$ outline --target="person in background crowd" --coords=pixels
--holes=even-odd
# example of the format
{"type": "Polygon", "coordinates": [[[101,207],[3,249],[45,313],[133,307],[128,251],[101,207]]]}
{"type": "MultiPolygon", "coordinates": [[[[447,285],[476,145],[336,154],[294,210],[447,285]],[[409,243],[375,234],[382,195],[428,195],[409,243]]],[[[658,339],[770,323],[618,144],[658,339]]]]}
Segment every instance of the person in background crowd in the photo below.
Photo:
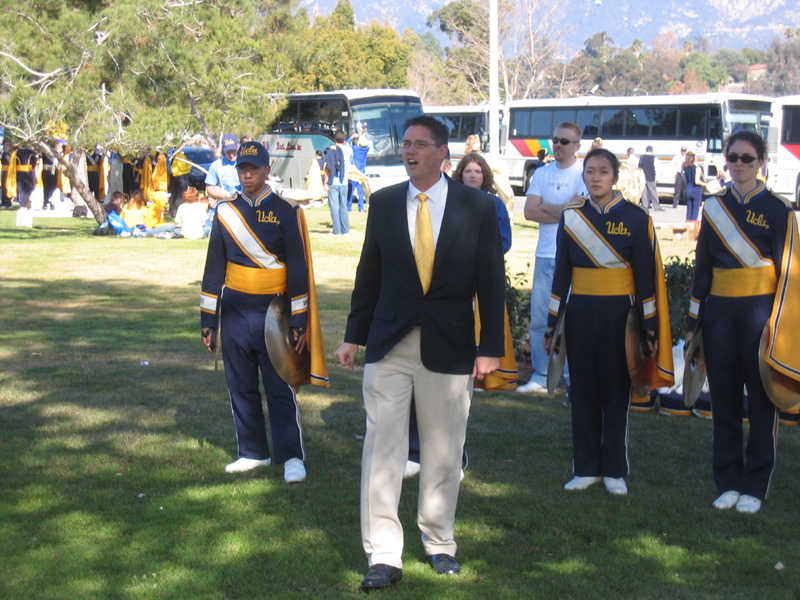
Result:
{"type": "Polygon", "coordinates": [[[57,156],[51,157],[44,153],[41,158],[42,165],[41,178],[43,193],[43,209],[49,209],[51,210],[55,208],[52,202],[52,195],[58,188],[57,182],[58,178],[58,174],[60,166],[58,162],[57,156]]]}
{"type": "Polygon", "coordinates": [[[478,135],[473,134],[468,136],[465,142],[465,156],[473,153],[482,154],[481,140],[478,135]]]}
{"type": "Polygon", "coordinates": [[[200,302],[202,340],[212,353],[221,340],[226,377],[237,435],[238,459],[225,467],[226,473],[238,473],[269,465],[271,460],[259,383],[260,373],[268,405],[274,460],[284,464],[284,482],[298,483],[306,480],[305,452],[295,387],[281,379],[274,365],[281,357],[268,355],[264,331],[268,308],[277,295],[284,293],[292,305],[288,328],[297,353],[309,348],[311,352],[312,374],[310,382],[327,387],[328,381],[318,317],[308,236],[303,211],[299,205],[272,192],[266,183],[270,168],[267,150],[257,142],[246,142],[238,150],[237,168],[242,189],[233,199],[220,200],[208,247],[200,302]]]}
{"type": "Polygon", "coordinates": [[[241,186],[236,168],[236,158],[239,147],[239,140],[234,134],[224,134],[222,140],[222,148],[223,156],[212,163],[205,178],[206,194],[213,200],[218,200],[232,198],[241,190],[241,186]]]}
{"type": "Polygon", "coordinates": [[[189,179],[192,166],[186,158],[184,151],[189,142],[184,142],[169,158],[169,170],[170,174],[169,187],[170,196],[169,205],[169,213],[174,218],[182,201],[184,192],[189,188],[189,179]]]}
{"type": "Polygon", "coordinates": [[[539,163],[537,168],[546,165],[550,163],[554,160],[553,156],[549,154],[547,149],[542,148],[538,151],[537,156],[539,163]]]}
{"type": "Polygon", "coordinates": [[[121,216],[127,225],[132,229],[140,226],[144,229],[144,220],[147,209],[145,203],[144,197],[140,190],[137,190],[132,193],[128,202],[123,208],[121,216]]]}
{"type": "Polygon", "coordinates": [[[11,192],[14,187],[18,203],[21,208],[30,208],[30,196],[36,187],[37,183],[37,179],[36,174],[39,162],[39,156],[37,152],[29,148],[21,148],[12,153],[9,167],[7,184],[11,192]]]}
{"type": "Polygon", "coordinates": [[[199,201],[199,194],[196,188],[190,186],[183,194],[182,202],[178,208],[175,220],[176,229],[172,232],[179,234],[185,238],[194,240],[206,238],[210,233],[211,228],[206,225],[207,219],[208,208],[207,204],[199,201]]]}
{"type": "MultiPolygon", "coordinates": [[[[366,139],[359,135],[354,135],[352,148],[353,156],[353,164],[360,173],[365,174],[367,162],[367,156],[370,148],[366,139]]],[[[352,181],[353,195],[357,197],[358,207],[359,212],[364,212],[366,199],[364,189],[360,182],[352,181]]],[[[351,210],[352,204],[352,198],[348,205],[348,211],[351,210]]]]}
{"type": "Polygon", "coordinates": [[[706,186],[703,174],[703,170],[702,166],[696,163],[696,154],[690,151],[686,154],[684,170],[687,183],[686,188],[686,199],[687,203],[686,218],[687,221],[697,221],[703,198],[703,191],[706,186]]]}
{"type": "MultiPolygon", "coordinates": [[[[540,342],[546,330],[556,255],[556,234],[560,217],[565,205],[578,194],[585,193],[581,163],[577,162],[576,154],[580,147],[581,130],[575,123],[563,122],[558,124],[554,132],[552,141],[555,163],[543,169],[536,169],[531,180],[524,211],[525,218],[539,223],[539,238],[537,244],[531,298],[531,316],[529,332],[532,365],[534,372],[529,382],[517,388],[518,393],[546,393],[548,358],[540,342]]],[[[569,372],[565,367],[565,378],[569,372]]]]}
{"type": "Polygon", "coordinates": [[[629,147],[627,150],[627,156],[626,163],[631,166],[639,168],[639,157],[635,156],[635,151],[633,147],[629,147]]]}
{"type": "Polygon", "coordinates": [[[638,308],[650,358],[657,359],[656,381],[649,382],[654,388],[674,383],[670,332],[665,279],[652,220],[642,207],[626,201],[620,192],[613,189],[619,175],[619,161],[613,153],[603,149],[589,151],[584,161],[583,180],[591,195],[568,203],[558,225],[556,263],[546,332],[542,340],[544,350],[549,353],[555,327],[561,313],[565,311],[565,343],[571,368],[570,401],[572,414],[573,466],[574,478],[565,485],[565,490],[584,490],[602,479],[609,492],[616,495],[627,494],[629,418],[632,390],[626,355],[626,324],[632,305],[638,308]],[[659,339],[664,340],[665,348],[659,353],[659,339]]]}
{"type": "Polygon", "coordinates": [[[646,184],[645,188],[645,192],[642,198],[642,203],[646,208],[658,211],[662,211],[659,201],[657,186],[655,159],[653,148],[652,146],[647,146],[645,155],[640,157],[638,165],[644,172],[646,184]]]}
{"type": "Polygon", "coordinates": [[[10,162],[13,151],[12,145],[10,141],[4,139],[0,162],[2,163],[2,178],[0,181],[0,205],[3,207],[9,208],[13,206],[14,197],[8,196],[7,185],[7,180],[10,162]]]}
{"type": "Polygon", "coordinates": [[[115,191],[111,193],[109,202],[103,207],[106,214],[113,212],[118,215],[122,216],[122,205],[124,201],[124,194],[120,191],[115,191]]]}
{"type": "Polygon", "coordinates": [[[107,165],[106,154],[100,144],[97,144],[92,153],[86,152],[86,158],[87,180],[90,191],[94,194],[95,198],[101,203],[105,200],[107,184],[107,165]]]}
{"type": "Polygon", "coordinates": [[[771,193],[757,175],[768,154],[764,138],[752,131],[739,131],[728,138],[725,155],[734,185],[721,196],[710,196],[706,199],[696,249],[696,264],[687,327],[687,346],[700,326],[713,412],[713,476],[719,495],[712,505],[721,510],[735,508],[742,513],[757,513],[768,496],[776,459],[779,410],[771,401],[764,387],[760,366],[766,367],[772,378],[779,374],[796,385],[800,377],[800,320],[797,308],[800,297],[797,266],[800,262],[800,238],[791,204],[771,193]],[[743,449],[743,418],[749,418],[749,437],[743,449]],[[759,349],[762,336],[767,336],[763,357],[759,349]],[[748,407],[744,408],[743,391],[746,385],[748,407]]]}
{"type": "Polygon", "coordinates": [[[686,200],[686,177],[684,171],[685,157],[687,150],[685,146],[681,146],[680,153],[674,156],[670,164],[675,178],[673,200],[672,204],[673,208],[677,208],[681,200],[686,200]]]}
{"type": "Polygon", "coordinates": [[[603,141],[601,137],[596,137],[592,142],[590,149],[591,150],[604,148],[603,141]]]}
{"type": "Polygon", "coordinates": [[[346,135],[344,131],[338,129],[334,134],[334,145],[325,150],[325,189],[328,195],[329,208],[331,213],[333,230],[330,235],[349,235],[350,230],[349,225],[348,207],[349,203],[348,194],[349,185],[348,178],[348,172],[353,162],[353,155],[352,148],[345,143],[346,135]]]}

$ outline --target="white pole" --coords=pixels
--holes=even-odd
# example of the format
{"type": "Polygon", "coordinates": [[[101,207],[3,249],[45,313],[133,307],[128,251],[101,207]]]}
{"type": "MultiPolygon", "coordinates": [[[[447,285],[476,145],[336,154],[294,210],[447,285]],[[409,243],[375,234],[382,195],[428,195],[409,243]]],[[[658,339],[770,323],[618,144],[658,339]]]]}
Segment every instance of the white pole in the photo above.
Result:
{"type": "Polygon", "coordinates": [[[498,0],[490,0],[489,11],[490,29],[489,33],[490,57],[490,101],[489,124],[489,135],[490,145],[489,162],[494,168],[499,168],[500,148],[499,121],[499,108],[500,104],[499,91],[499,76],[498,72],[499,58],[498,0]]]}

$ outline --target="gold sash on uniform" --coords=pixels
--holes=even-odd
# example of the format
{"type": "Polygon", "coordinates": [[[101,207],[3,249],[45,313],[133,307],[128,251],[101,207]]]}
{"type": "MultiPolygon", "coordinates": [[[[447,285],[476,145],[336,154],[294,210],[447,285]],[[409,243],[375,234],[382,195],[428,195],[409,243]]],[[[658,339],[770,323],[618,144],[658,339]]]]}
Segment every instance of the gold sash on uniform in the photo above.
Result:
{"type": "MultiPolygon", "coordinates": [[[[504,305],[504,355],[499,358],[499,366],[496,371],[484,377],[483,381],[474,380],[474,387],[487,391],[510,390],[516,389],[516,385],[519,377],[511,332],[507,306],[504,305]]],[[[476,346],[480,341],[481,322],[478,305],[478,300],[476,295],[475,302],[474,318],[476,339],[476,346]]]]}

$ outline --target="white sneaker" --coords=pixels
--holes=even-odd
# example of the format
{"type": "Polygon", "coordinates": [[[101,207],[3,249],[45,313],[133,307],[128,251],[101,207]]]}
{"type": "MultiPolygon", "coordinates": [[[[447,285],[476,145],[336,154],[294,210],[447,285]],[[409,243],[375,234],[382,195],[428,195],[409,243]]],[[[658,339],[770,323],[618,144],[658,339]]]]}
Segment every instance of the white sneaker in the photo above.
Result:
{"type": "Polygon", "coordinates": [[[622,478],[617,478],[603,477],[603,481],[606,487],[609,492],[615,495],[626,495],[628,491],[625,480],[622,478]]]}
{"type": "Polygon", "coordinates": [[[736,491],[731,490],[723,493],[713,502],[712,507],[722,510],[730,509],[737,505],[740,498],[740,493],[736,491]]]}
{"type": "Polygon", "coordinates": [[[749,495],[741,495],[736,505],[737,511],[742,513],[755,514],[760,510],[762,501],[759,499],[749,495]]]}
{"type": "Polygon", "coordinates": [[[576,476],[569,482],[564,486],[564,490],[571,490],[573,491],[584,490],[590,486],[600,481],[602,479],[599,477],[582,477],[576,476]]]}
{"type": "Polygon", "coordinates": [[[228,464],[225,468],[225,472],[230,473],[245,472],[260,467],[270,465],[270,459],[260,460],[241,457],[233,463],[228,464]]]}
{"type": "Polygon", "coordinates": [[[420,464],[414,461],[408,460],[406,464],[403,476],[403,479],[407,479],[415,476],[419,474],[420,470],[420,464]]]}
{"type": "Polygon", "coordinates": [[[305,481],[306,477],[306,472],[303,461],[298,458],[291,458],[284,463],[284,479],[286,483],[296,483],[305,481]]]}
{"type": "Polygon", "coordinates": [[[460,476],[460,481],[463,481],[465,477],[465,473],[464,469],[461,469],[460,476]]]}
{"type": "Polygon", "coordinates": [[[527,383],[516,388],[516,392],[523,393],[548,393],[547,388],[536,382],[532,380],[527,383]]]}

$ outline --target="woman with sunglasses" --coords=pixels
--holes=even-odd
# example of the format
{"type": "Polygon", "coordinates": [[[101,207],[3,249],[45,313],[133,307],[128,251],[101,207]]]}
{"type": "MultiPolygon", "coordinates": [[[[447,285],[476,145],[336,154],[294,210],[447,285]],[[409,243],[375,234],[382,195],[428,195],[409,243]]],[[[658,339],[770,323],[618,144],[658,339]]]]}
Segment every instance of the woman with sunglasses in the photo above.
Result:
{"type": "Polygon", "coordinates": [[[753,131],[741,131],[730,136],[727,143],[726,160],[733,183],[723,197],[711,196],[706,200],[696,251],[696,264],[687,330],[687,346],[698,327],[702,326],[704,351],[713,409],[713,473],[719,496],[712,505],[718,509],[736,508],[742,513],[756,513],[767,496],[775,461],[779,412],[766,395],[759,371],[759,344],[766,325],[769,339],[765,361],[770,367],[795,380],[800,380],[800,347],[796,306],[800,298],[800,242],[793,213],[787,203],[769,191],[757,175],[766,158],[766,141],[753,131]],[[743,420],[749,416],[750,430],[743,460],[743,420]],[[747,388],[748,410],[743,409],[743,386],[747,388]]]}
{"type": "Polygon", "coordinates": [[[556,262],[544,348],[549,353],[558,317],[565,310],[565,339],[571,376],[570,395],[572,411],[573,463],[574,478],[564,486],[568,490],[582,490],[602,480],[610,493],[621,496],[627,493],[625,478],[628,474],[628,430],[632,387],[626,357],[626,325],[631,306],[637,307],[650,358],[654,360],[651,386],[672,385],[673,377],[669,315],[661,257],[652,221],[647,210],[626,200],[620,192],[613,189],[619,174],[619,160],[606,149],[594,149],[587,154],[583,167],[584,182],[591,195],[567,204],[558,226],[556,262]]]}
{"type": "Polygon", "coordinates": [[[690,151],[686,153],[684,167],[684,171],[686,179],[686,190],[685,192],[687,205],[686,218],[687,221],[694,221],[698,220],[699,211],[703,198],[703,190],[707,185],[703,177],[703,169],[701,165],[696,164],[696,154],[690,151]]]}

